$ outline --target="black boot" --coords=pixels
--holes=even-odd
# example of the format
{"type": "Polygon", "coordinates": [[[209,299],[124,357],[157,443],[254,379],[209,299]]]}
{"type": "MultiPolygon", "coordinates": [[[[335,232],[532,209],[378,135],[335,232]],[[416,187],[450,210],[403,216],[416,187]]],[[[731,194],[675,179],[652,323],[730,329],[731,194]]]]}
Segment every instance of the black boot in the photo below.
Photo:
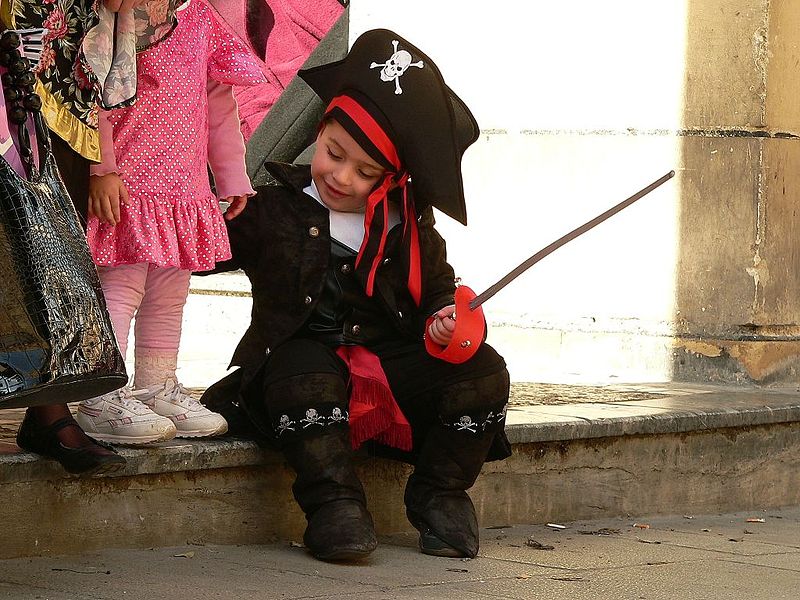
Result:
{"type": "Polygon", "coordinates": [[[362,559],[375,550],[377,544],[372,517],[367,510],[364,492],[353,466],[348,431],[344,428],[332,429],[312,437],[296,439],[284,445],[283,451],[288,461],[298,475],[292,489],[294,496],[306,515],[308,523],[304,536],[304,544],[316,558],[328,561],[349,561],[362,559]]]}
{"type": "Polygon", "coordinates": [[[473,558],[477,555],[479,547],[478,524],[474,506],[466,491],[474,485],[495,439],[504,427],[505,407],[508,398],[509,378],[506,369],[479,378],[450,385],[444,389],[438,406],[442,421],[429,431],[420,450],[414,471],[406,484],[405,501],[409,521],[420,531],[420,548],[423,553],[439,556],[473,558]]]}
{"type": "Polygon", "coordinates": [[[431,431],[421,451],[414,471],[408,481],[405,493],[405,502],[408,519],[420,533],[420,548],[423,553],[439,556],[466,558],[475,558],[479,548],[478,524],[473,503],[466,492],[476,481],[494,437],[494,432],[468,436],[443,425],[431,431]]]}

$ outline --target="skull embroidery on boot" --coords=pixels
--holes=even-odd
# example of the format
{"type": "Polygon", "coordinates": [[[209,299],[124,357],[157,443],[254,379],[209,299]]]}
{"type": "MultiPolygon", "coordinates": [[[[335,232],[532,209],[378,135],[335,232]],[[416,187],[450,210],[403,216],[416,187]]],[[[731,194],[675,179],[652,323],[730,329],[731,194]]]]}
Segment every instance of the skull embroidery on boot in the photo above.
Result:
{"type": "Polygon", "coordinates": [[[348,421],[348,413],[346,412],[343,413],[341,409],[337,407],[332,409],[332,414],[328,419],[329,423],[333,423],[344,422],[348,421]]]}
{"type": "Polygon", "coordinates": [[[387,82],[395,81],[395,94],[403,94],[399,79],[411,67],[423,68],[424,64],[422,60],[416,62],[412,62],[412,56],[407,50],[398,50],[398,41],[394,40],[392,42],[394,51],[391,57],[384,63],[371,62],[370,69],[382,67],[380,74],[381,80],[387,82]]]}
{"type": "Polygon", "coordinates": [[[290,420],[288,415],[285,414],[280,416],[279,422],[277,426],[278,435],[282,434],[286,431],[295,431],[294,425],[296,421],[290,420]]]}
{"type": "Polygon", "coordinates": [[[319,414],[316,409],[311,408],[305,412],[306,417],[300,421],[306,424],[303,425],[303,429],[305,429],[313,425],[325,426],[325,417],[319,414]]]}
{"type": "Polygon", "coordinates": [[[472,421],[470,416],[465,415],[460,418],[459,422],[455,424],[458,431],[468,430],[476,434],[478,424],[472,421]]]}

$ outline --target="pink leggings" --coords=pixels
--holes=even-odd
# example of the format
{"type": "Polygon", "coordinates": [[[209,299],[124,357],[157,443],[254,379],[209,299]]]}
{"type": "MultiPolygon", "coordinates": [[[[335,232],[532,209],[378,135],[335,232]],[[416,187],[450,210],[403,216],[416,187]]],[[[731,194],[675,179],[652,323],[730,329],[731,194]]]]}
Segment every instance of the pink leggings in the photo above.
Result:
{"type": "Polygon", "coordinates": [[[131,320],[136,315],[134,336],[137,354],[142,351],[177,357],[180,342],[183,311],[188,295],[191,271],[170,267],[160,267],[146,263],[138,263],[113,267],[98,266],[98,271],[110,315],[121,352],[125,357],[131,320]]]}

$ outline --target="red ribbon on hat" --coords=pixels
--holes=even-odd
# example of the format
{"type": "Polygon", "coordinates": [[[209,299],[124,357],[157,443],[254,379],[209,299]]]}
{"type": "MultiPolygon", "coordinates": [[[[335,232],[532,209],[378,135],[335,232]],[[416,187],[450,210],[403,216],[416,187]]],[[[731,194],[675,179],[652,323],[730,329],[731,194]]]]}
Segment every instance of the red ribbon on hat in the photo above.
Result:
{"type": "Polygon", "coordinates": [[[402,217],[404,222],[403,237],[404,241],[409,247],[409,270],[407,286],[415,302],[419,307],[421,296],[421,275],[419,237],[416,215],[412,198],[408,195],[407,184],[409,175],[402,165],[396,147],[384,130],[364,107],[349,96],[341,95],[334,98],[327,107],[326,114],[334,108],[338,108],[348,115],[392,166],[396,170],[387,172],[368,197],[365,212],[365,235],[359,250],[355,264],[357,268],[365,255],[368,246],[376,211],[381,204],[382,212],[382,224],[378,248],[372,260],[367,278],[366,293],[371,297],[374,292],[374,283],[377,270],[382,260],[388,233],[389,208],[387,194],[394,184],[403,191],[402,217]]]}

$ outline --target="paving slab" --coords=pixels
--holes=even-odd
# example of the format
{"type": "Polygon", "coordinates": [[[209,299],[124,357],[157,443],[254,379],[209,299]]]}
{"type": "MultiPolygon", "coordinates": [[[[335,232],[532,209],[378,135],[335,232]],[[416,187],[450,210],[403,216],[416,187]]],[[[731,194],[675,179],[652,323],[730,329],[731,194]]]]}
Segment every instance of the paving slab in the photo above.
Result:
{"type": "MultiPolygon", "coordinates": [[[[672,434],[738,427],[800,422],[800,392],[784,389],[722,388],[696,385],[690,388],[661,384],[626,385],[641,394],[645,390],[658,390],[657,398],[612,403],[606,402],[549,403],[555,386],[551,384],[516,384],[528,389],[523,400],[513,392],[507,415],[507,433],[512,444],[594,439],[624,436],[672,434]],[[533,404],[539,386],[543,404],[533,404]]],[[[116,475],[125,476],[140,473],[153,473],[274,463],[274,454],[262,451],[252,440],[227,437],[216,440],[176,440],[137,448],[120,448],[120,452],[130,464],[116,475]]],[[[0,410],[0,482],[43,480],[65,477],[65,473],[56,463],[19,449],[13,440],[24,409],[0,410]]],[[[599,386],[592,386],[587,394],[598,393],[599,386]]],[[[194,389],[194,393],[199,396],[203,389],[194,389]]]]}
{"type": "Polygon", "coordinates": [[[629,567],[610,570],[584,570],[553,577],[533,577],[505,581],[491,580],[478,583],[469,582],[459,586],[440,586],[442,591],[449,590],[451,598],[456,598],[464,591],[478,593],[487,598],[501,598],[527,600],[537,598],[585,600],[796,600],[800,577],[794,576],[771,582],[769,570],[758,566],[711,561],[686,562],[629,567]]]}
{"type": "Polygon", "coordinates": [[[489,558],[561,569],[617,568],[686,560],[688,550],[695,560],[737,560],[741,557],[752,558],[762,556],[787,555],[795,560],[800,569],[800,549],[787,544],[779,545],[755,541],[730,541],[744,538],[740,532],[736,538],[710,533],[699,535],[654,530],[640,531],[630,527],[619,530],[600,523],[594,531],[611,530],[610,534],[582,535],[580,531],[587,532],[593,530],[577,524],[572,534],[565,531],[554,533],[546,532],[544,525],[528,528],[515,527],[509,532],[508,537],[502,540],[483,539],[482,555],[489,558]],[[532,540],[553,550],[543,550],[532,548],[527,544],[527,540],[532,540]]]}
{"type": "MultiPolygon", "coordinates": [[[[535,402],[537,388],[530,388],[533,384],[518,384],[527,390],[518,403],[510,403],[507,430],[512,443],[585,439],[631,435],[653,435],[783,423],[800,421],[800,392],[794,388],[739,388],[675,384],[663,384],[617,386],[631,391],[609,392],[612,386],[588,387],[585,394],[605,399],[601,401],[582,402],[572,401],[559,403],[546,401],[539,404],[535,402]],[[645,395],[639,399],[630,400],[629,393],[645,395]],[[621,394],[618,401],[609,401],[615,392],[621,394]]],[[[547,400],[553,392],[553,387],[546,384],[535,384],[546,386],[540,395],[547,400]]],[[[575,386],[563,386],[570,389],[566,397],[576,399],[575,386]]]]}
{"type": "Polygon", "coordinates": [[[723,538],[738,533],[751,513],[657,517],[587,520],[561,524],[564,530],[541,524],[483,528],[481,553],[476,560],[443,559],[421,555],[416,549],[416,536],[407,533],[383,538],[372,558],[364,564],[333,564],[316,561],[296,542],[242,546],[191,545],[143,550],[106,550],[73,556],[0,560],[0,599],[107,600],[125,598],[170,600],[253,599],[462,599],[641,600],[796,600],[800,583],[800,507],[766,511],[763,531],[756,530],[746,542],[731,542],[723,538]],[[528,545],[531,538],[555,549],[542,551],[528,545]],[[640,539],[662,542],[644,544],[640,539]]]}

